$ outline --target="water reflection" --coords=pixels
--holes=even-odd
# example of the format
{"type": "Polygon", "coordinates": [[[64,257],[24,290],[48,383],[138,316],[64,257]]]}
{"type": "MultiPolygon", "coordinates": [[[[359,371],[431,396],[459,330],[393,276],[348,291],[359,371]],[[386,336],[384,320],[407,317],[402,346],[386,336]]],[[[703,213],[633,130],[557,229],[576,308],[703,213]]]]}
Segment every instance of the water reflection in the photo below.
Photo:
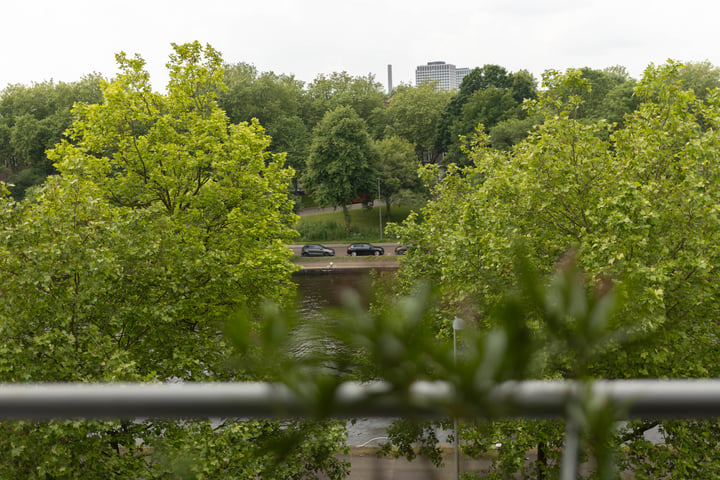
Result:
{"type": "Polygon", "coordinates": [[[292,277],[297,286],[297,311],[299,318],[299,324],[294,332],[294,344],[292,348],[295,355],[303,355],[312,349],[319,353],[333,351],[337,352],[336,346],[326,338],[326,325],[329,320],[326,310],[341,307],[343,303],[343,296],[352,291],[358,294],[362,307],[368,308],[372,297],[373,278],[369,271],[359,269],[355,271],[319,272],[297,274],[292,277]]]}
{"type": "MultiPolygon", "coordinates": [[[[296,355],[301,355],[310,348],[319,349],[326,351],[336,348],[323,335],[322,325],[325,320],[324,309],[342,306],[342,295],[348,289],[352,289],[359,293],[362,306],[368,307],[372,298],[373,278],[370,272],[365,270],[305,274],[296,274],[292,279],[297,284],[298,300],[298,312],[301,319],[301,324],[296,334],[296,346],[294,350],[296,355]]],[[[384,418],[357,418],[347,424],[348,433],[347,444],[356,446],[375,445],[387,441],[387,435],[386,430],[391,420],[384,418]]],[[[391,274],[383,271],[382,275],[391,274]]]]}
{"type": "Polygon", "coordinates": [[[332,307],[341,307],[343,294],[348,290],[355,290],[359,295],[363,306],[368,307],[371,299],[372,278],[370,272],[366,270],[356,271],[328,272],[309,274],[297,274],[292,277],[297,286],[298,298],[298,312],[302,318],[316,319],[320,314],[321,310],[332,307]]]}

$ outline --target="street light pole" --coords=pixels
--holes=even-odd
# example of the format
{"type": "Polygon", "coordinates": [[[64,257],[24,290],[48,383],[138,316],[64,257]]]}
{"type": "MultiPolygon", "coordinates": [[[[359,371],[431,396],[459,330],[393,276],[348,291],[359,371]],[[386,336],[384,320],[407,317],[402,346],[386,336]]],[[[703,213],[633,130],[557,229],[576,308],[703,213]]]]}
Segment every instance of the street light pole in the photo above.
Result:
{"type": "Polygon", "coordinates": [[[380,237],[381,242],[383,239],[382,212],[381,214],[382,206],[381,201],[380,184],[380,180],[378,176],[377,180],[378,188],[378,205],[379,215],[380,237]]]}
{"type": "MultiPolygon", "coordinates": [[[[455,416],[453,426],[454,448],[454,457],[455,479],[458,480],[460,475],[459,449],[458,426],[457,418],[455,416]]],[[[453,358],[455,366],[457,362],[457,330],[461,330],[464,326],[464,322],[460,317],[455,317],[453,321],[453,358]]]]}

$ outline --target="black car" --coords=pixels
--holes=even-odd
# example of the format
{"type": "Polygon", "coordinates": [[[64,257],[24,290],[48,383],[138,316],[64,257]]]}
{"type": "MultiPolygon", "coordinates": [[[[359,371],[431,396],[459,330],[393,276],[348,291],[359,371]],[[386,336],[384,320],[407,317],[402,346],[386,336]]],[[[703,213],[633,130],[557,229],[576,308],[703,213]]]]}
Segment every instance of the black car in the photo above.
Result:
{"type": "Polygon", "coordinates": [[[384,255],[384,248],[367,243],[354,243],[349,245],[347,249],[347,254],[352,256],[367,255],[384,255]]]}
{"type": "Polygon", "coordinates": [[[307,244],[302,247],[301,254],[303,256],[334,256],[335,254],[334,249],[318,244],[307,244]]]}
{"type": "Polygon", "coordinates": [[[395,251],[396,255],[404,255],[408,249],[408,248],[412,247],[412,243],[405,243],[407,244],[400,245],[395,248],[395,251]]]}

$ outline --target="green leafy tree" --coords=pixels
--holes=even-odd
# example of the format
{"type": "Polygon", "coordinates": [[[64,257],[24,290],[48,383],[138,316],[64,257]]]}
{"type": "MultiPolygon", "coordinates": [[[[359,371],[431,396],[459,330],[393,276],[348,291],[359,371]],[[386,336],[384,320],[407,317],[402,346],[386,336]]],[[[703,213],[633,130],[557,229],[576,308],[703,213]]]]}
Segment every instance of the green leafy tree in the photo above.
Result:
{"type": "Polygon", "coordinates": [[[304,83],[296,79],[291,75],[279,75],[272,72],[258,72],[254,66],[243,63],[224,66],[224,84],[227,86],[218,92],[218,103],[227,113],[232,123],[249,122],[254,118],[258,119],[262,125],[272,124],[284,117],[300,116],[304,92],[304,83]]]}
{"type": "Polygon", "coordinates": [[[720,87],[720,68],[707,61],[700,62],[688,62],[684,64],[683,68],[678,72],[678,76],[682,82],[684,89],[691,90],[695,94],[698,99],[705,100],[710,92],[720,87]]]}
{"type": "Polygon", "coordinates": [[[315,129],[303,180],[305,188],[316,200],[322,206],[342,207],[347,231],[350,231],[350,218],[348,206],[355,199],[371,193],[376,187],[378,157],[366,128],[366,124],[351,107],[340,106],[326,114],[315,129]]]}
{"type": "Polygon", "coordinates": [[[622,126],[625,115],[634,111],[640,103],[640,99],[635,93],[637,82],[629,77],[624,67],[616,66],[601,70],[586,68],[579,69],[573,81],[569,82],[563,73],[553,70],[546,71],[543,76],[543,81],[548,91],[546,105],[549,111],[555,108],[558,113],[563,110],[572,97],[577,97],[580,101],[573,101],[576,106],[575,111],[569,114],[573,119],[588,122],[596,122],[602,119],[611,125],[616,124],[622,126]]]}
{"type": "MultiPolygon", "coordinates": [[[[438,127],[435,143],[436,150],[447,153],[445,162],[467,164],[468,160],[464,150],[467,139],[473,136],[478,126],[482,125],[483,131],[487,132],[501,122],[513,119],[526,119],[526,113],[521,107],[524,101],[534,99],[537,95],[535,78],[525,70],[510,74],[502,67],[495,65],[486,65],[475,69],[463,79],[457,94],[451,99],[441,117],[438,127]]],[[[507,141],[515,136],[504,135],[503,141],[507,141]]],[[[515,123],[515,130],[522,124],[515,123]]],[[[523,132],[527,135],[529,129],[523,132]]]]}
{"type": "MultiPolygon", "coordinates": [[[[403,275],[408,285],[422,279],[436,284],[442,293],[444,315],[460,315],[482,328],[493,328],[493,315],[503,291],[516,285],[513,275],[513,243],[523,240],[531,263],[547,278],[574,257],[582,273],[598,293],[615,286],[621,306],[610,319],[611,328],[650,335],[652,342],[624,347],[610,341],[585,368],[585,375],[594,378],[714,377],[720,373],[712,360],[717,354],[718,324],[711,320],[720,314],[718,271],[720,225],[717,204],[720,169],[713,159],[720,141],[713,127],[720,119],[717,91],[709,91],[704,102],[682,86],[683,65],[672,62],[659,67],[649,67],[635,91],[641,102],[616,132],[609,123],[576,118],[590,84],[581,71],[574,70],[546,77],[552,81],[536,105],[536,111],[546,113],[545,121],[529,138],[506,153],[488,147],[488,138],[481,133],[469,152],[474,165],[463,169],[452,166],[434,188],[435,200],[398,230],[405,241],[414,241],[416,254],[409,252],[403,263],[403,275]]],[[[683,464],[692,478],[709,478],[716,467],[716,456],[711,451],[680,448],[712,437],[705,449],[716,443],[717,422],[671,423],[648,421],[630,425],[618,435],[628,448],[620,466],[629,468],[641,479],[673,475],[671,464],[683,464]],[[663,445],[649,445],[641,434],[656,425],[667,435],[663,445]]],[[[559,354],[537,374],[541,378],[555,378],[574,375],[578,357],[559,354]]],[[[538,447],[558,444],[552,425],[536,426],[530,436],[538,447]]],[[[492,427],[493,439],[527,431],[519,424],[515,429],[492,427]]],[[[439,179],[435,168],[426,168],[426,179],[439,179]]],[[[512,451],[499,451],[511,463],[512,451]]]]}
{"type": "MultiPolygon", "coordinates": [[[[76,105],[69,137],[48,153],[59,171],[28,199],[18,203],[6,197],[0,200],[0,329],[2,336],[0,380],[5,382],[122,381],[204,381],[260,378],[255,373],[235,370],[228,361],[234,350],[223,334],[227,320],[239,311],[255,312],[266,297],[283,303],[292,291],[290,254],[286,243],[295,235],[291,227],[296,218],[286,191],[293,172],[284,166],[284,156],[268,153],[269,139],[257,123],[231,125],[215,100],[222,81],[222,64],[219,52],[198,43],[175,45],[168,66],[171,75],[166,94],[153,92],[142,58],[117,55],[120,72],[114,80],[102,83],[103,103],[76,105]]],[[[211,478],[312,478],[317,470],[340,479],[347,467],[332,456],[344,446],[344,428],[336,424],[296,424],[285,429],[276,423],[254,422],[246,425],[229,418],[217,426],[200,419],[181,423],[152,420],[93,422],[21,422],[0,424],[2,478],[167,478],[172,475],[211,478]],[[286,457],[287,463],[280,470],[267,445],[296,429],[308,432],[286,457]]]]}
{"type": "Polygon", "coordinates": [[[510,118],[506,120],[499,121],[496,125],[489,129],[489,135],[488,137],[491,147],[501,150],[510,150],[514,145],[519,143],[526,138],[541,121],[536,115],[520,118],[510,118]]]}
{"type": "Polygon", "coordinates": [[[314,128],[323,118],[326,113],[335,109],[340,106],[351,107],[367,124],[370,132],[374,138],[379,138],[384,129],[384,107],[385,95],[382,88],[382,84],[376,81],[373,75],[353,77],[346,72],[335,72],[329,75],[318,75],[306,88],[303,119],[310,128],[314,128]]]}
{"type": "Polygon", "coordinates": [[[279,153],[285,153],[286,157],[286,164],[296,172],[293,182],[295,192],[299,187],[299,179],[304,171],[310,143],[311,139],[311,134],[301,119],[296,116],[291,117],[282,117],[268,126],[268,133],[272,132],[271,143],[270,149],[279,153]]]}
{"type": "Polygon", "coordinates": [[[412,144],[399,137],[393,136],[373,143],[379,155],[378,170],[378,176],[380,180],[380,189],[382,197],[386,205],[387,216],[390,217],[391,206],[395,198],[403,192],[419,192],[422,186],[418,172],[420,164],[416,157],[412,144]]]}
{"type": "Polygon", "coordinates": [[[43,82],[31,86],[11,85],[0,92],[0,164],[6,171],[6,181],[14,185],[10,190],[17,199],[22,198],[26,189],[43,182],[47,175],[57,173],[51,162],[47,158],[45,151],[55,145],[63,136],[64,132],[72,123],[71,109],[75,102],[98,103],[101,98],[99,76],[90,75],[77,82],[65,83],[43,82]]]}
{"type": "Polygon", "coordinates": [[[418,159],[426,162],[434,162],[440,152],[436,152],[433,148],[441,115],[453,93],[445,91],[437,92],[432,84],[423,84],[417,87],[401,86],[395,89],[389,100],[387,111],[388,126],[385,136],[396,135],[414,144],[418,159]]]}
{"type": "Polygon", "coordinates": [[[271,138],[270,150],[274,153],[286,153],[286,164],[295,170],[294,189],[298,189],[298,180],[303,171],[311,137],[310,129],[301,118],[305,94],[303,82],[296,80],[293,76],[277,75],[272,72],[258,73],[255,67],[244,63],[226,65],[224,71],[224,83],[227,88],[218,91],[218,103],[227,113],[232,123],[250,122],[256,118],[271,138]]]}

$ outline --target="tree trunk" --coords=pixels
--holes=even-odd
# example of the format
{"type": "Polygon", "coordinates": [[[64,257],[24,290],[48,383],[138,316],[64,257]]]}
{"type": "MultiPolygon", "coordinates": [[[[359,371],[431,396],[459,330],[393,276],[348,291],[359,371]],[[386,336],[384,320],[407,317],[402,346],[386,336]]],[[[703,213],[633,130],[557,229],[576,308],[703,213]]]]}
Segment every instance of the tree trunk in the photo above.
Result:
{"type": "Polygon", "coordinates": [[[343,209],[343,213],[345,221],[346,234],[349,235],[350,233],[350,213],[347,205],[345,203],[342,207],[343,209]]]}
{"type": "Polygon", "coordinates": [[[536,463],[537,467],[537,480],[544,480],[547,469],[546,447],[544,442],[539,442],[537,449],[537,459],[536,463]]]}

